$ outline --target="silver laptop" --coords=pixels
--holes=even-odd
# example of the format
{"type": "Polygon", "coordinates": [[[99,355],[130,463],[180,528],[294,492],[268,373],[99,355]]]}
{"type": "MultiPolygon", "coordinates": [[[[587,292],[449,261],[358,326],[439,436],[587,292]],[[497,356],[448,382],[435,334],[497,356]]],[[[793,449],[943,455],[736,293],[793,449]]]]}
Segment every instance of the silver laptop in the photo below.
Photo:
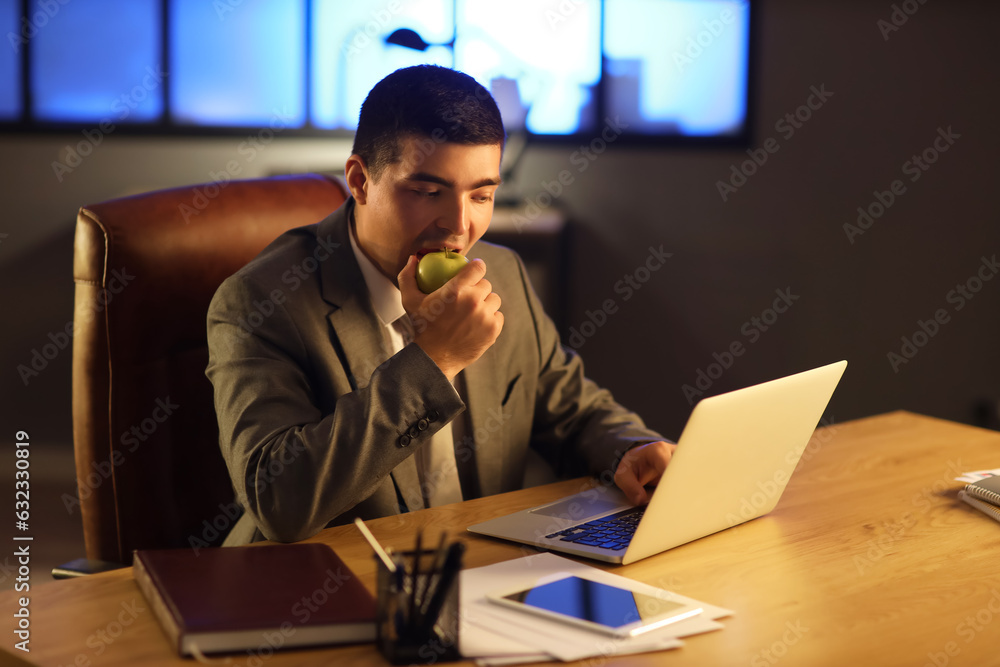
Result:
{"type": "Polygon", "coordinates": [[[608,562],[627,564],[769,513],[776,505],[848,364],[844,360],[830,365],[701,400],[693,410],[670,463],[646,507],[633,507],[616,487],[599,487],[546,504],[468,527],[471,532],[608,562]]]}

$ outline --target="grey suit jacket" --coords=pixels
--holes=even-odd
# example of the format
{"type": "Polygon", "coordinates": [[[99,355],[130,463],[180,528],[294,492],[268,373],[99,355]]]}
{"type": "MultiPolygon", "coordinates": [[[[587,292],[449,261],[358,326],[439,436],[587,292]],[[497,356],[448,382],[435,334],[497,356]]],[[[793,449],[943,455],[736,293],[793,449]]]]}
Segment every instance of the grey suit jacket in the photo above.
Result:
{"type": "Polygon", "coordinates": [[[508,249],[479,241],[472,253],[484,259],[494,291],[501,297],[504,327],[494,346],[464,371],[465,401],[420,347],[412,343],[387,360],[384,337],[348,238],[354,201],[350,199],[322,222],[286,232],[218,289],[208,312],[209,378],[213,384],[222,448],[237,498],[245,511],[225,544],[241,544],[260,539],[297,542],[329,525],[399,513],[401,500],[410,511],[424,506],[413,453],[437,430],[468,410],[468,436],[456,443],[456,457],[476,478],[471,485],[484,496],[520,488],[530,445],[561,473],[610,476],[624,451],[637,444],[663,439],[584,376],[581,359],[561,346],[554,324],[544,313],[517,255],[508,249]]]}

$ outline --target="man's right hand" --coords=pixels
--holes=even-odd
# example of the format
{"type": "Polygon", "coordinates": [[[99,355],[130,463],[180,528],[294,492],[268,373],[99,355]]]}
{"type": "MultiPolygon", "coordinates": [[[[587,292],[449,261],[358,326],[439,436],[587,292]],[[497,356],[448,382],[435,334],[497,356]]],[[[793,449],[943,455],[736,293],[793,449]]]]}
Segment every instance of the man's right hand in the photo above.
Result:
{"type": "Polygon", "coordinates": [[[439,367],[449,380],[453,380],[458,373],[481,356],[495,342],[503,327],[504,317],[500,310],[500,297],[492,291],[492,284],[485,278],[486,266],[482,259],[474,259],[441,288],[428,295],[422,294],[416,283],[417,256],[413,254],[397,277],[404,307],[411,319],[414,329],[414,340],[439,367]]]}

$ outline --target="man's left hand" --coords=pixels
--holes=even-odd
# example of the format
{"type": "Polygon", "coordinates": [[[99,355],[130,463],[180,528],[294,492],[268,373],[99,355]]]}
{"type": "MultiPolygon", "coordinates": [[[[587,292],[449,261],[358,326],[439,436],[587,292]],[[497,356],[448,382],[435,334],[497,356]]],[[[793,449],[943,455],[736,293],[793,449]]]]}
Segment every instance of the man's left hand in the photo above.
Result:
{"type": "Polygon", "coordinates": [[[615,483],[625,494],[629,501],[637,505],[647,504],[651,495],[644,487],[648,485],[654,486],[658,483],[670,460],[677,445],[662,441],[658,441],[632,448],[624,454],[617,468],[615,475],[615,483]]]}

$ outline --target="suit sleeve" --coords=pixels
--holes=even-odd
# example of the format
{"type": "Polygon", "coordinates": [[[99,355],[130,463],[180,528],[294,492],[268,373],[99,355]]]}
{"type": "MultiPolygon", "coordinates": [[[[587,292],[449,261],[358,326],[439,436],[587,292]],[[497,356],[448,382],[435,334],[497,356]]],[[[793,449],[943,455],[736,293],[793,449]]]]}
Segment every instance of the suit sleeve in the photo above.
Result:
{"type": "Polygon", "coordinates": [[[633,446],[666,439],[661,434],[647,428],[640,416],[616,402],[610,391],[601,387],[585,376],[582,359],[576,352],[562,345],[555,325],[545,313],[529,282],[524,266],[518,262],[521,280],[533,319],[541,365],[538,380],[531,445],[561,474],[591,474],[610,484],[618,463],[624,453],[633,446]]]}
{"type": "MultiPolygon", "coordinates": [[[[366,385],[337,397],[333,409],[320,407],[314,370],[323,366],[303,339],[302,322],[296,322],[283,305],[269,300],[267,290],[238,275],[223,283],[212,302],[208,317],[209,365],[206,372],[213,385],[220,432],[220,443],[237,496],[266,538],[284,542],[297,541],[315,535],[333,519],[372,495],[396,466],[465,407],[452,385],[419,347],[412,344],[376,367],[366,385]],[[417,420],[429,416],[431,426],[410,443],[400,439],[417,420]],[[274,311],[250,319],[247,314],[257,312],[250,304],[270,303],[274,311]]],[[[328,325],[321,317],[317,326],[328,325]]],[[[337,354],[330,344],[329,355],[337,354]]]]}

